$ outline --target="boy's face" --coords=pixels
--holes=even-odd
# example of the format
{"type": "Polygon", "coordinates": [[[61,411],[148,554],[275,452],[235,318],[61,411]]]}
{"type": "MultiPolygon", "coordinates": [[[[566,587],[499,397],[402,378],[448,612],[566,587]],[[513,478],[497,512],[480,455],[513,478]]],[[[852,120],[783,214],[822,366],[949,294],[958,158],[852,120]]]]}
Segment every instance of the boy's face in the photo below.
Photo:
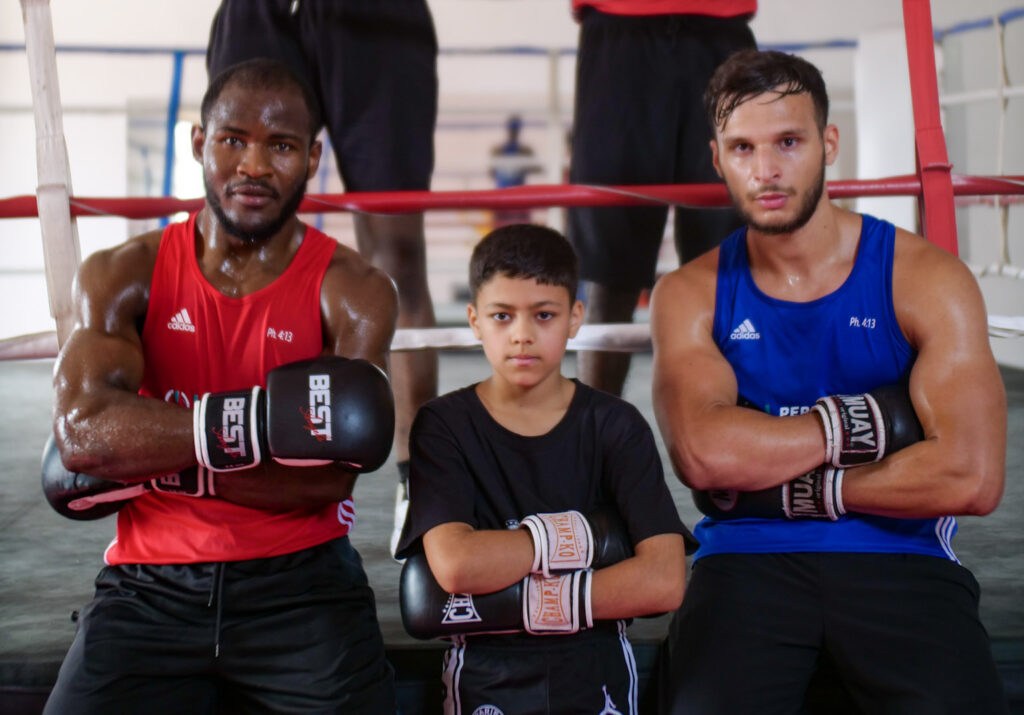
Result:
{"type": "Polygon", "coordinates": [[[566,287],[541,284],[534,279],[514,278],[499,274],[482,284],[477,293],[476,301],[468,306],[469,322],[477,338],[481,339],[485,354],[493,369],[495,377],[517,387],[531,388],[549,379],[557,379],[568,339],[575,336],[582,322],[583,308],[581,301],[571,300],[566,287]]]}

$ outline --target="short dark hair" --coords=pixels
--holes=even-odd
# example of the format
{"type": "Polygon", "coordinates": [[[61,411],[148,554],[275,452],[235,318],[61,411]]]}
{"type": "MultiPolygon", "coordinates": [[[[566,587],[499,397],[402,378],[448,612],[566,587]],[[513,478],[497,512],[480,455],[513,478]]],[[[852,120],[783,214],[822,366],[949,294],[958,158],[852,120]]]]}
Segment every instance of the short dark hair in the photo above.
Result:
{"type": "Polygon", "coordinates": [[[824,81],[819,69],[802,58],[782,52],[747,49],[731,55],[715,72],[711,78],[704,94],[704,107],[713,133],[723,126],[736,108],[753,97],[767,93],[776,93],[780,99],[785,96],[809,93],[813,102],[819,131],[823,131],[827,123],[829,107],[829,101],[824,81]]]}
{"type": "Polygon", "coordinates": [[[478,293],[483,284],[497,275],[503,275],[510,278],[532,279],[541,284],[565,287],[569,293],[570,305],[575,300],[578,283],[578,262],[576,254],[568,240],[559,232],[546,227],[532,224],[512,224],[494,229],[476,245],[470,258],[469,279],[472,302],[476,302],[478,293]]]}
{"type": "Polygon", "coordinates": [[[302,95],[309,115],[311,140],[315,138],[322,124],[322,117],[320,104],[309,84],[286,64],[277,60],[266,58],[256,58],[229,66],[216,75],[210,82],[201,102],[200,125],[205,128],[213,108],[226,86],[233,84],[252,90],[279,90],[289,88],[297,88],[302,95]]]}

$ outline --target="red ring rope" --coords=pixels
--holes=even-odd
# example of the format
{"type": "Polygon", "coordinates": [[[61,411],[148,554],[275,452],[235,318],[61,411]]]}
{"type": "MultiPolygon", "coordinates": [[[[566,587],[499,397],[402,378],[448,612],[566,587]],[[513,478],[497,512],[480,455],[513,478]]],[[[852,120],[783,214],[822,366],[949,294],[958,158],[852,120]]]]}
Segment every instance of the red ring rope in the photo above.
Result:
{"type": "MultiPolygon", "coordinates": [[[[684,185],[612,186],[607,187],[574,185],[532,185],[502,189],[467,191],[439,191],[373,192],[338,194],[307,195],[299,211],[310,213],[353,211],[375,213],[404,213],[444,209],[522,209],[567,206],[629,206],[659,204],[690,206],[728,206],[729,200],[724,184],[689,184],[684,185]]],[[[115,198],[71,197],[72,216],[117,216],[133,219],[158,218],[178,212],[196,211],[203,206],[203,200],[159,197],[115,198]]],[[[915,174],[873,180],[845,180],[828,182],[829,195],[833,200],[866,196],[920,196],[923,184],[915,174]]],[[[1024,176],[973,176],[952,174],[953,193],[957,195],[1024,195],[1024,176]]],[[[35,196],[17,196],[0,200],[0,218],[25,218],[38,216],[35,196]]]]}

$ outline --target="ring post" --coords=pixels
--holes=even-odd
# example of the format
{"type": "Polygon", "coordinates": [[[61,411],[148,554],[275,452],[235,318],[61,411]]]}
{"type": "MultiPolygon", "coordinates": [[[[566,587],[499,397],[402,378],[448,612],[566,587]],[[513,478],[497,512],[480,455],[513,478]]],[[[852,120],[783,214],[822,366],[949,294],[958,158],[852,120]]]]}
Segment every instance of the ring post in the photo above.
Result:
{"type": "Polygon", "coordinates": [[[955,256],[958,252],[951,168],[947,154],[939,107],[933,31],[929,0],[903,0],[903,11],[915,129],[915,138],[918,169],[921,179],[922,189],[919,205],[924,235],[932,242],[955,256]]]}
{"type": "Polygon", "coordinates": [[[50,311],[56,323],[58,342],[62,345],[72,329],[74,320],[71,288],[75,272],[81,259],[76,220],[70,214],[71,181],[67,150],[64,136],[55,49],[49,0],[21,0],[36,130],[37,168],[38,185],[36,198],[44,252],[45,271],[50,311]]]}

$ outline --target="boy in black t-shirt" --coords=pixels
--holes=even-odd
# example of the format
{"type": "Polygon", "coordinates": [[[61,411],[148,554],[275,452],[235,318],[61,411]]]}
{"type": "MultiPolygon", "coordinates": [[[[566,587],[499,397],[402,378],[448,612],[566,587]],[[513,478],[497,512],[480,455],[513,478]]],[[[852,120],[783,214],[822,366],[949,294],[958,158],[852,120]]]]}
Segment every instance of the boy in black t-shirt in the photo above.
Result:
{"type": "Polygon", "coordinates": [[[675,610],[681,602],[685,579],[684,530],[667,487],[651,430],[634,406],[561,375],[560,367],[568,339],[578,332],[584,310],[576,296],[576,254],[559,232],[521,223],[494,230],[477,245],[471,258],[469,321],[494,371],[488,379],[431,401],[420,409],[411,432],[410,512],[397,556],[409,558],[402,575],[401,599],[405,626],[416,637],[450,637],[443,678],[446,713],[510,713],[637,712],[637,673],[626,631],[626,618],[675,610]]]}

